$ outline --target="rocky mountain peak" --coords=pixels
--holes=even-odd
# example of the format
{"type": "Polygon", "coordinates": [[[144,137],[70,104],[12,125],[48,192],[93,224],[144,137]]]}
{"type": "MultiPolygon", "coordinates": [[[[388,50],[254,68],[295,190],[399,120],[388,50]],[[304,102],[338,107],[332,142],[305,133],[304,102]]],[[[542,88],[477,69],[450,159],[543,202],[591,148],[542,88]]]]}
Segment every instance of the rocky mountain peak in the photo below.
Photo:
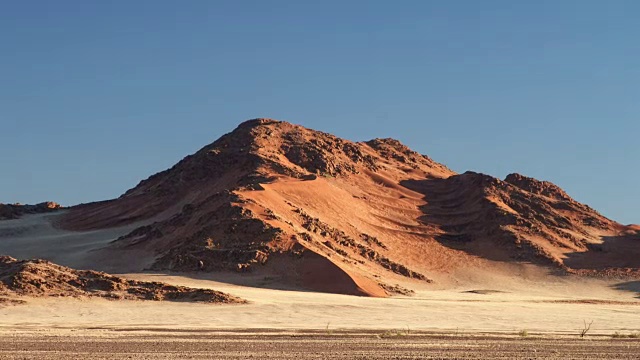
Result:
{"type": "Polygon", "coordinates": [[[558,200],[563,200],[567,201],[571,200],[564,190],[552,183],[547,181],[542,181],[516,173],[512,173],[507,176],[504,181],[532,193],[552,198],[558,200]]]}

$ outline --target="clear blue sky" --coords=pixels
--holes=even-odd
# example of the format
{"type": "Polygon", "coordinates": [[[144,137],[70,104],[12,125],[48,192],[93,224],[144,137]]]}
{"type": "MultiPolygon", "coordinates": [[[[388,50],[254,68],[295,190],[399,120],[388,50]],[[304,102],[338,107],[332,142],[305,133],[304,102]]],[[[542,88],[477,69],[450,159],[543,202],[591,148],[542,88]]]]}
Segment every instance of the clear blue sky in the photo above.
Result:
{"type": "Polygon", "coordinates": [[[393,137],[459,172],[473,170],[501,177],[513,171],[555,182],[579,200],[624,223],[640,222],[639,202],[640,60],[640,1],[186,1],[0,1],[0,202],[37,202],[50,199],[67,205],[116,197],[151,174],[164,169],[227,132],[247,118],[268,117],[289,121],[353,140],[393,137]]]}

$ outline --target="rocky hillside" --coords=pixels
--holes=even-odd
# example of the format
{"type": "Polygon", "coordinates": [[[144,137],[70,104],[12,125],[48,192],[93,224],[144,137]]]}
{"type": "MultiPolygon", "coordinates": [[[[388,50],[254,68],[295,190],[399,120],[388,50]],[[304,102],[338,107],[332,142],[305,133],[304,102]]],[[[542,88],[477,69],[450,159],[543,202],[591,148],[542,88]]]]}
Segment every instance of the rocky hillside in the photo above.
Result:
{"type": "Polygon", "coordinates": [[[179,286],[173,286],[157,282],[145,282],[128,280],[101,272],[77,270],[54,264],[45,260],[27,260],[19,261],[9,256],[0,256],[0,296],[10,297],[19,296],[42,297],[100,297],[109,299],[186,301],[193,302],[220,303],[239,303],[244,301],[237,298],[218,291],[203,289],[196,289],[179,286]]]}
{"type": "Polygon", "coordinates": [[[442,243],[452,247],[462,249],[484,258],[503,261],[517,260],[551,265],[567,270],[572,270],[567,263],[568,257],[587,252],[596,248],[609,236],[616,238],[633,237],[637,232],[604,217],[591,208],[572,199],[556,185],[517,174],[510,174],[503,181],[487,175],[470,172],[444,179],[434,180],[404,181],[404,185],[423,194],[427,204],[420,206],[424,214],[421,222],[438,225],[439,231],[437,237],[442,243]]]}
{"type": "Polygon", "coordinates": [[[635,273],[640,266],[638,231],[607,219],[588,206],[578,203],[553,184],[512,173],[504,180],[471,172],[459,174],[392,139],[379,139],[358,143],[288,123],[267,119],[249,120],[169,169],[149,177],[117,199],[75,207],[63,217],[60,226],[68,229],[85,230],[137,223],[141,226],[111,244],[111,249],[145,251],[157,256],[153,269],[191,271],[253,271],[279,277],[282,281],[316,290],[363,295],[381,296],[406,291],[396,284],[403,281],[427,283],[458,268],[488,266],[493,262],[532,262],[566,271],[588,273],[635,273]]]}
{"type": "Polygon", "coordinates": [[[16,219],[26,214],[33,214],[51,212],[63,208],[58,204],[54,202],[44,202],[34,205],[12,204],[4,204],[0,203],[0,220],[5,220],[16,219]]]}

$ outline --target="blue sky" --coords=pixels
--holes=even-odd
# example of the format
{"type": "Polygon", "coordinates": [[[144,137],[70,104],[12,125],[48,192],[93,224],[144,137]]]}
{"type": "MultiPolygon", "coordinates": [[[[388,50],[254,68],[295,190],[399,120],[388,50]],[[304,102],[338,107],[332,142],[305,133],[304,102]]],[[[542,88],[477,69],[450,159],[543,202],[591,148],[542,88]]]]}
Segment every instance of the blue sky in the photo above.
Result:
{"type": "Polygon", "coordinates": [[[37,202],[51,199],[67,205],[116,197],[151,174],[164,169],[230,130],[245,119],[271,116],[354,140],[391,136],[460,172],[472,170],[502,177],[513,171],[557,183],[571,195],[623,223],[639,223],[640,175],[638,142],[640,105],[640,2],[636,1],[195,1],[0,1],[0,202],[37,202]]]}

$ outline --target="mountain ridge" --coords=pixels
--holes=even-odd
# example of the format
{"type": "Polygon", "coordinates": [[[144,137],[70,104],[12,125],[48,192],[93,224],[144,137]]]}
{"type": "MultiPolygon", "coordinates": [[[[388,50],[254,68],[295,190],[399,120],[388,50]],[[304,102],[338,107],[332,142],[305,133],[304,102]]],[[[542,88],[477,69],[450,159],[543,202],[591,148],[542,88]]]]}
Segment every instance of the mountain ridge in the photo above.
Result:
{"type": "MultiPolygon", "coordinates": [[[[359,295],[386,296],[399,289],[397,281],[433,282],[433,275],[450,272],[457,268],[490,266],[491,262],[528,262],[576,273],[602,273],[610,270],[600,265],[592,267],[582,254],[592,254],[606,248],[608,252],[602,256],[629,258],[640,250],[634,241],[638,230],[607,219],[589,207],[574,200],[556,185],[513,173],[503,180],[473,172],[459,174],[393,139],[375,139],[364,142],[354,142],[326,133],[271,119],[254,119],[242,123],[233,131],[186,157],[171,168],[151,176],[116,199],[73,207],[58,223],[61,228],[83,230],[117,226],[145,220],[149,223],[114,241],[109,248],[124,251],[130,249],[145,250],[155,257],[153,270],[208,271],[226,270],[263,272],[280,277],[286,282],[317,290],[359,295]],[[614,248],[599,246],[607,241],[621,242],[632,249],[631,254],[618,254],[614,248]]],[[[615,273],[636,273],[640,265],[633,260],[612,262],[622,265],[615,273]]]]}

